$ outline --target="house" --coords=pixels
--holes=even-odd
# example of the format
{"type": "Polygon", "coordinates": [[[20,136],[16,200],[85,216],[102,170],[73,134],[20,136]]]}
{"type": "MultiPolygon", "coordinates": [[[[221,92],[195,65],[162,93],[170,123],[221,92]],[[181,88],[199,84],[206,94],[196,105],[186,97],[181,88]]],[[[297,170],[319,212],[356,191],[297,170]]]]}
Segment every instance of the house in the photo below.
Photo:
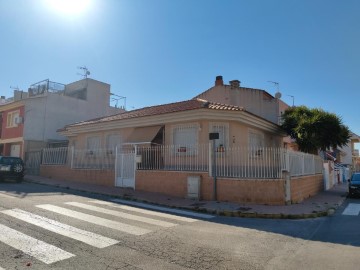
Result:
{"type": "MultiPolygon", "coordinates": [[[[263,103],[264,113],[266,108],[273,121],[258,115],[255,107],[247,103],[243,104],[255,110],[250,111],[245,107],[206,100],[198,97],[188,100],[143,108],[70,124],[58,130],[59,134],[69,139],[69,148],[63,149],[66,153],[56,153],[51,149],[45,149],[40,174],[44,176],[110,186],[129,187],[139,190],[162,193],[181,197],[185,196],[210,200],[214,198],[224,201],[282,204],[288,201],[298,202],[322,189],[322,159],[301,153],[292,154],[283,148],[283,137],[286,136],[276,122],[280,103],[269,94],[259,90],[254,98],[254,102],[263,103]],[[289,181],[290,176],[297,180],[290,189],[289,181]],[[214,178],[218,189],[214,191],[214,178]]],[[[227,92],[231,87],[223,87],[227,92]]]]}
{"type": "Polygon", "coordinates": [[[110,86],[111,85],[87,78],[66,85],[46,80],[34,84],[30,86],[27,92],[15,90],[12,98],[7,99],[2,95],[0,102],[0,154],[18,156],[25,158],[25,153],[40,149],[44,147],[54,146],[67,144],[67,138],[55,131],[67,124],[95,117],[104,116],[124,111],[124,109],[115,108],[110,106],[110,86]]]}
{"type": "Polygon", "coordinates": [[[100,148],[112,148],[123,143],[132,144],[146,144],[177,145],[183,147],[209,142],[208,133],[213,132],[219,132],[219,138],[216,143],[225,147],[236,146],[247,144],[255,147],[260,146],[280,146],[284,135],[278,125],[251,113],[241,107],[211,102],[199,98],[185,101],[143,108],[114,115],[81,122],[68,125],[58,131],[62,135],[69,139],[69,144],[90,151],[100,148]]]}

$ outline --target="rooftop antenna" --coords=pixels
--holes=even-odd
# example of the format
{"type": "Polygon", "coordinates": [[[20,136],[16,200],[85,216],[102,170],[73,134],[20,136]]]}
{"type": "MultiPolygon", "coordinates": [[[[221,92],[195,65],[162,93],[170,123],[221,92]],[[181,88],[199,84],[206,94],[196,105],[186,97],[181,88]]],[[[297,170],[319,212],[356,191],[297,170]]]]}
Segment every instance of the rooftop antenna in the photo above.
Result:
{"type": "Polygon", "coordinates": [[[282,95],[280,91],[279,90],[279,83],[274,81],[267,81],[269,82],[273,84],[274,84],[275,88],[276,86],[277,92],[275,94],[275,98],[280,99],[282,95]]]}
{"type": "Polygon", "coordinates": [[[294,108],[294,96],[292,95],[286,95],[289,96],[292,98],[292,105],[294,108]]]}
{"type": "Polygon", "coordinates": [[[19,87],[17,86],[10,86],[11,89],[15,90],[19,90],[19,87]]]}
{"type": "Polygon", "coordinates": [[[120,108],[125,110],[126,108],[126,97],[117,95],[118,94],[110,93],[110,96],[115,96],[111,98],[112,99],[110,100],[115,102],[115,108],[118,108],[118,104],[119,100],[123,100],[123,104],[125,105],[121,106],[120,107],[120,108]]]}
{"type": "Polygon", "coordinates": [[[81,66],[77,68],[81,70],[82,70],[83,74],[79,73],[76,74],[78,75],[83,76],[84,80],[85,79],[90,75],[90,72],[86,66],[81,66]]]}

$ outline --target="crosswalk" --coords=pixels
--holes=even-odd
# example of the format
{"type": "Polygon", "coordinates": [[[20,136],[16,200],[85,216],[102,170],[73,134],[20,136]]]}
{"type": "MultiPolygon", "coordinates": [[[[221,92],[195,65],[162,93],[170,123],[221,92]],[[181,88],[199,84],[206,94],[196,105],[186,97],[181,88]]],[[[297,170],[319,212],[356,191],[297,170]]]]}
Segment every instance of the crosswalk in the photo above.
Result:
{"type": "MultiPolygon", "coordinates": [[[[49,232],[81,242],[92,247],[102,249],[119,243],[123,234],[138,236],[144,235],[156,230],[175,227],[180,225],[197,221],[200,219],[209,219],[214,217],[214,216],[193,212],[147,205],[142,203],[128,202],[126,206],[123,201],[115,201],[111,202],[96,200],[91,200],[84,202],[65,202],[60,205],[50,204],[45,204],[35,205],[34,211],[41,212],[42,215],[17,208],[9,209],[0,211],[0,215],[4,215],[13,220],[21,221],[25,225],[27,223],[38,227],[49,232]],[[111,238],[91,231],[81,229],[68,224],[57,221],[56,217],[60,218],[80,221],[86,225],[86,229],[99,226],[114,230],[116,237],[111,238]],[[140,207],[147,207],[148,209],[138,208],[140,207]]],[[[46,264],[50,264],[75,257],[77,255],[33,237],[22,232],[18,225],[16,229],[0,224],[0,242],[24,253],[46,264]]],[[[4,269],[0,265],[0,270],[4,269]]]]}
{"type": "Polygon", "coordinates": [[[353,203],[349,203],[347,207],[346,207],[342,213],[342,215],[358,216],[360,212],[360,204],[353,203]]]}

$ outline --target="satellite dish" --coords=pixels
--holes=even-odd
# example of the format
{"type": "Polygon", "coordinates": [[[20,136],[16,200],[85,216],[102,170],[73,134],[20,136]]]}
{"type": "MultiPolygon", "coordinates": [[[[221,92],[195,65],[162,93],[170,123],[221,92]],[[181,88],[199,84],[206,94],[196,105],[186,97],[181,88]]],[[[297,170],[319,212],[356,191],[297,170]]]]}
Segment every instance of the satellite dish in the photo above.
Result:
{"type": "Polygon", "coordinates": [[[86,71],[86,75],[90,75],[90,71],[86,71]]]}
{"type": "Polygon", "coordinates": [[[280,99],[282,95],[280,92],[276,92],[275,94],[275,98],[280,99]]]}

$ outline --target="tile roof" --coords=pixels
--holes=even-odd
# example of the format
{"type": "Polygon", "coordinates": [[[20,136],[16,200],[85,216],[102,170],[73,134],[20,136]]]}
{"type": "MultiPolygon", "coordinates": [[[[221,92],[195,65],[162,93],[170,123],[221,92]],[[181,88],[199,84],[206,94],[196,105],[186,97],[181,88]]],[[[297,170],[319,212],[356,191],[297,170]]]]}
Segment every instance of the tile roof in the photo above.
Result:
{"type": "Polygon", "coordinates": [[[118,114],[84,121],[68,125],[62,130],[66,129],[68,127],[72,127],[106,122],[141,117],[158,115],[192,110],[203,109],[221,110],[232,111],[245,111],[242,107],[212,102],[206,100],[198,99],[193,99],[189,100],[161,105],[146,107],[130,111],[126,111],[118,114]]]}

